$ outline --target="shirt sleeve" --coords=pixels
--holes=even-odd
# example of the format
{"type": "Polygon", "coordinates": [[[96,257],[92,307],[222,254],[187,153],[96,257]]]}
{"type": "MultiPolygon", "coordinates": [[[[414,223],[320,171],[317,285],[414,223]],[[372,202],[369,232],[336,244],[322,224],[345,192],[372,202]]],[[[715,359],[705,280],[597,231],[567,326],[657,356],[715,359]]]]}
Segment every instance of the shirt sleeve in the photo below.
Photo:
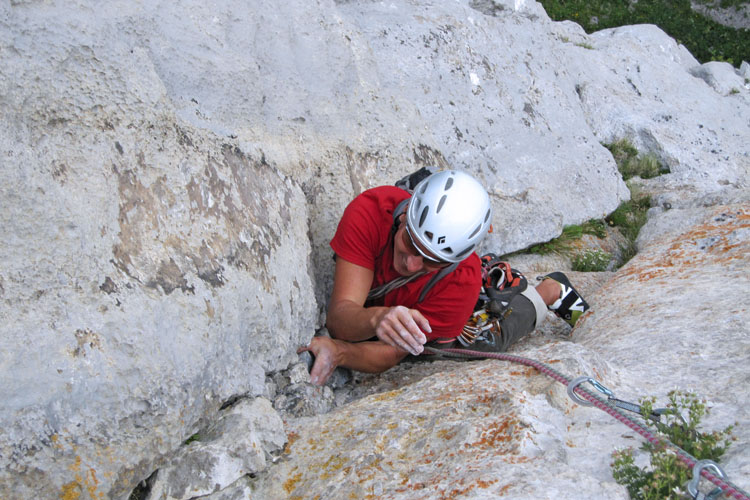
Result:
{"type": "Polygon", "coordinates": [[[393,221],[392,206],[402,199],[408,197],[408,193],[392,186],[385,186],[368,190],[359,195],[346,207],[330,245],[336,254],[348,261],[371,270],[375,270],[376,260],[387,243],[393,221]]]}

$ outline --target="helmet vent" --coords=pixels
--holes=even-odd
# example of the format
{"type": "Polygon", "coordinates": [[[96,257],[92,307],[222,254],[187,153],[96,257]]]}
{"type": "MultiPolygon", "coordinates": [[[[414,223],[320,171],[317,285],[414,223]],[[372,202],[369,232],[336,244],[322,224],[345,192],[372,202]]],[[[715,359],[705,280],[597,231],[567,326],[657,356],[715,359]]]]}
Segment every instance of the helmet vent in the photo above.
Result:
{"type": "Polygon", "coordinates": [[[471,245],[465,249],[458,254],[453,258],[457,259],[462,259],[467,255],[474,249],[474,245],[471,245]]]}
{"type": "Polygon", "coordinates": [[[423,209],[420,216],[419,223],[419,227],[421,227],[424,223],[424,222],[427,217],[429,210],[429,205],[426,205],[423,209]]]}
{"type": "Polygon", "coordinates": [[[424,234],[424,235],[431,243],[432,239],[433,241],[434,235],[433,233],[429,231],[425,231],[424,234]]]}
{"type": "Polygon", "coordinates": [[[428,188],[429,182],[424,182],[424,183],[420,190],[419,189],[419,194],[424,194],[428,188]]]}
{"type": "Polygon", "coordinates": [[[469,239],[471,239],[475,237],[478,234],[482,227],[482,226],[480,223],[471,234],[469,237],[469,239]]]}
{"type": "Polygon", "coordinates": [[[441,210],[447,198],[447,196],[445,195],[443,195],[440,200],[438,204],[438,206],[436,210],[436,213],[440,213],[441,210]]]}
{"type": "Polygon", "coordinates": [[[484,220],[485,224],[490,218],[491,214],[491,209],[488,209],[484,220]]]}
{"type": "Polygon", "coordinates": [[[452,186],[454,181],[453,177],[449,177],[446,181],[444,188],[444,192],[445,191],[449,190],[452,186]]]}

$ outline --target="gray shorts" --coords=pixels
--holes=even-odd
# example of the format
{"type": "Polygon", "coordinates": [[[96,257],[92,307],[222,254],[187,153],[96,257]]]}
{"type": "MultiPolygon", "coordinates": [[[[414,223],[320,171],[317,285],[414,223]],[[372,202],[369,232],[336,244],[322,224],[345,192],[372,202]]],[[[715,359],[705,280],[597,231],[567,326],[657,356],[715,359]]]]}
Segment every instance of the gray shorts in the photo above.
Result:
{"type": "MultiPolygon", "coordinates": [[[[443,342],[428,342],[426,346],[438,349],[454,348],[459,349],[478,350],[484,352],[505,352],[516,342],[532,332],[544,318],[546,313],[546,306],[539,295],[533,288],[514,297],[509,304],[510,312],[500,322],[500,335],[493,334],[495,340],[491,343],[480,340],[465,348],[458,340],[443,342]]],[[[436,356],[441,357],[440,354],[419,356],[419,358],[427,360],[432,359],[436,356]]],[[[455,359],[481,359],[464,357],[455,359]]]]}

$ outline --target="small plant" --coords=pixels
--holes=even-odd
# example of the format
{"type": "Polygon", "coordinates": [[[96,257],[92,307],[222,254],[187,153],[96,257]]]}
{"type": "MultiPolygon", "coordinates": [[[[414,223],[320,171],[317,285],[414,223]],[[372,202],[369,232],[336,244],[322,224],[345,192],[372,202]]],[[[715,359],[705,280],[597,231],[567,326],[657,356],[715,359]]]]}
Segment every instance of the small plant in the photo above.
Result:
{"type": "Polygon", "coordinates": [[[529,252],[542,255],[550,254],[554,253],[567,255],[571,253],[573,249],[573,242],[579,239],[585,234],[593,235],[599,238],[604,238],[606,235],[606,227],[604,221],[592,219],[580,225],[573,225],[565,226],[560,236],[548,242],[532,246],[529,250],[529,252]]]}
{"type": "Polygon", "coordinates": [[[647,212],[651,204],[650,196],[643,195],[631,194],[631,200],[624,202],[612,213],[605,220],[610,226],[617,227],[626,240],[621,249],[621,259],[622,265],[629,260],[637,253],[636,240],[642,226],[646,223],[647,217],[647,212]]]}
{"type": "Polygon", "coordinates": [[[192,442],[201,441],[201,437],[200,434],[197,433],[192,435],[182,444],[187,445],[188,445],[192,443],[192,442]]]}
{"type": "MultiPolygon", "coordinates": [[[[647,425],[659,435],[667,439],[698,460],[707,459],[717,462],[730,446],[732,425],[723,430],[705,433],[698,430],[698,426],[703,418],[709,414],[705,401],[700,400],[695,394],[679,391],[672,391],[668,394],[669,402],[659,422],[648,418],[653,410],[654,399],[642,401],[642,414],[647,425]]],[[[613,452],[612,474],[616,482],[626,487],[632,500],[647,500],[676,499],[688,498],[683,486],[692,478],[692,471],[678,458],[674,452],[663,445],[654,445],[646,441],[639,449],[650,454],[650,464],[645,467],[635,466],[634,449],[630,448],[613,452]]]]}
{"type": "Polygon", "coordinates": [[[574,44],[577,46],[590,50],[594,50],[594,48],[591,44],[583,42],[582,42],[574,44]]]}
{"type": "Polygon", "coordinates": [[[612,255],[601,250],[587,250],[574,256],[572,263],[572,267],[574,271],[587,272],[601,272],[606,270],[612,258],[612,255]]]}
{"type": "Polygon", "coordinates": [[[614,143],[604,145],[612,153],[619,170],[625,181],[637,176],[646,179],[655,177],[669,172],[668,167],[662,165],[654,153],[640,154],[628,139],[622,139],[614,143]]]}

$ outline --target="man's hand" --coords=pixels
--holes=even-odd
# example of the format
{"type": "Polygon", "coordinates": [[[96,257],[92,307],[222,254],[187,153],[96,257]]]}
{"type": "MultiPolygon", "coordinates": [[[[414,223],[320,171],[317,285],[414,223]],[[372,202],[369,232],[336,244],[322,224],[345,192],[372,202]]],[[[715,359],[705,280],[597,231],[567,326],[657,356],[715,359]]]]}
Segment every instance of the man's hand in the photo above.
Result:
{"type": "Polygon", "coordinates": [[[375,331],[378,338],[385,343],[394,347],[397,347],[416,356],[420,354],[423,350],[423,344],[428,340],[423,332],[431,333],[431,328],[426,318],[417,310],[413,309],[409,309],[403,306],[396,306],[390,308],[379,320],[375,327],[375,331]]]}
{"type": "Polygon", "coordinates": [[[314,355],[315,359],[313,367],[310,373],[311,383],[319,386],[324,384],[328,379],[336,368],[338,363],[337,359],[336,342],[328,337],[314,337],[308,346],[298,349],[297,353],[308,351],[314,355]]]}

